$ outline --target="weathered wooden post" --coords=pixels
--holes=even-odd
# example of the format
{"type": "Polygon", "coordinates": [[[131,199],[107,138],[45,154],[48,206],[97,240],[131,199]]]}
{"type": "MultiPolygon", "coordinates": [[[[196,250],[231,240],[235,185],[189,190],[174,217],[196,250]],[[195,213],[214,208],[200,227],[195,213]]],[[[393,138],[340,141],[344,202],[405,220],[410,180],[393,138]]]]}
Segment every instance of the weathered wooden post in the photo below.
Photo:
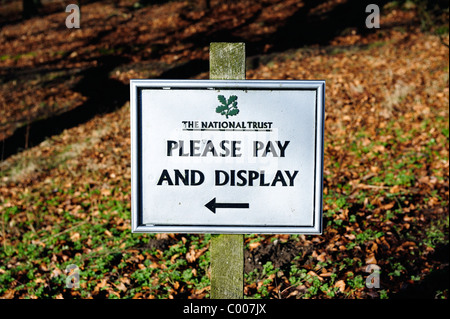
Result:
{"type": "MultiPolygon", "coordinates": [[[[244,236],[241,234],[218,234],[211,237],[210,249],[211,259],[211,299],[243,299],[244,275],[244,256],[243,252],[244,236]]],[[[219,42],[210,44],[210,80],[245,80],[245,43],[223,43],[219,42]]]]}

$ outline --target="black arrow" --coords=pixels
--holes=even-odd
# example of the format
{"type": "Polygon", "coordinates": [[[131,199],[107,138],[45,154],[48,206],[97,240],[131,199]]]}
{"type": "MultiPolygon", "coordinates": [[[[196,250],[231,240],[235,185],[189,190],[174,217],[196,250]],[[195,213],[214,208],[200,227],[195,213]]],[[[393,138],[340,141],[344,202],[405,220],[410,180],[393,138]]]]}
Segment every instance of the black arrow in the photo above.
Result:
{"type": "Polygon", "coordinates": [[[216,203],[216,198],[214,198],[206,204],[205,203],[205,207],[206,207],[214,213],[216,213],[216,208],[249,208],[249,203],[216,203]]]}

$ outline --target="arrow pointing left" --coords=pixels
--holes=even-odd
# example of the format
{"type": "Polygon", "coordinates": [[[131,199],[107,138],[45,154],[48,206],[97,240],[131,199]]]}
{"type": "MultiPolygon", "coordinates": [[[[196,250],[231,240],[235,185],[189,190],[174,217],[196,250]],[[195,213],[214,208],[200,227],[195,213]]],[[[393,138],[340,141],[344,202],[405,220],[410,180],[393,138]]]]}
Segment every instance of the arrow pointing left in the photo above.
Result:
{"type": "Polygon", "coordinates": [[[216,212],[216,208],[249,208],[249,203],[218,203],[216,202],[216,198],[214,198],[206,204],[205,203],[205,207],[206,207],[215,214],[216,212]]]}

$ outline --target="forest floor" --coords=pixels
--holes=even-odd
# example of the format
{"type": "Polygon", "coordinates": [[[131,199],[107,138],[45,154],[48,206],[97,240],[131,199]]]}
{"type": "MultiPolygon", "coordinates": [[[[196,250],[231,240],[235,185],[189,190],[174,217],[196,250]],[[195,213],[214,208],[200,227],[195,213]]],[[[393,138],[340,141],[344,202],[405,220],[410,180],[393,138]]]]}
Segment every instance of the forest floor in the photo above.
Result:
{"type": "Polygon", "coordinates": [[[10,1],[0,9],[0,298],[208,298],[210,289],[209,266],[209,234],[132,234],[130,228],[130,130],[129,79],[143,78],[208,79],[209,42],[220,41],[241,41],[247,44],[247,79],[326,79],[326,104],[324,165],[323,235],[245,235],[245,298],[448,298],[449,224],[449,84],[448,10],[445,27],[424,29],[424,20],[415,4],[400,6],[394,1],[383,8],[379,30],[364,27],[366,12],[352,1],[284,1],[272,0],[214,3],[209,10],[187,1],[171,1],[145,6],[125,1],[98,1],[82,5],[81,29],[66,29],[64,22],[67,15],[61,2],[45,3],[39,16],[23,21],[15,1],[10,1]],[[76,268],[80,286],[72,290],[66,281],[73,273],[76,268]],[[380,272],[379,288],[367,281],[377,268],[380,272]]]}

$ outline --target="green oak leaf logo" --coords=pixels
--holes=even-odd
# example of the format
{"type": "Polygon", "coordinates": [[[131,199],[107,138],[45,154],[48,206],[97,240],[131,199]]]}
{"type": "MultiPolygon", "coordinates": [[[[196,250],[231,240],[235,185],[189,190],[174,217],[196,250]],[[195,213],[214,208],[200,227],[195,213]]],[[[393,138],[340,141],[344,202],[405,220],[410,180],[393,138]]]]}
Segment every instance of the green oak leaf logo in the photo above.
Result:
{"type": "Polygon", "coordinates": [[[230,116],[236,116],[239,112],[239,110],[237,106],[237,101],[238,97],[234,95],[231,95],[228,99],[228,100],[222,95],[218,95],[218,101],[222,103],[220,106],[216,107],[216,113],[220,113],[221,115],[225,115],[228,120],[229,115],[230,116]]]}

